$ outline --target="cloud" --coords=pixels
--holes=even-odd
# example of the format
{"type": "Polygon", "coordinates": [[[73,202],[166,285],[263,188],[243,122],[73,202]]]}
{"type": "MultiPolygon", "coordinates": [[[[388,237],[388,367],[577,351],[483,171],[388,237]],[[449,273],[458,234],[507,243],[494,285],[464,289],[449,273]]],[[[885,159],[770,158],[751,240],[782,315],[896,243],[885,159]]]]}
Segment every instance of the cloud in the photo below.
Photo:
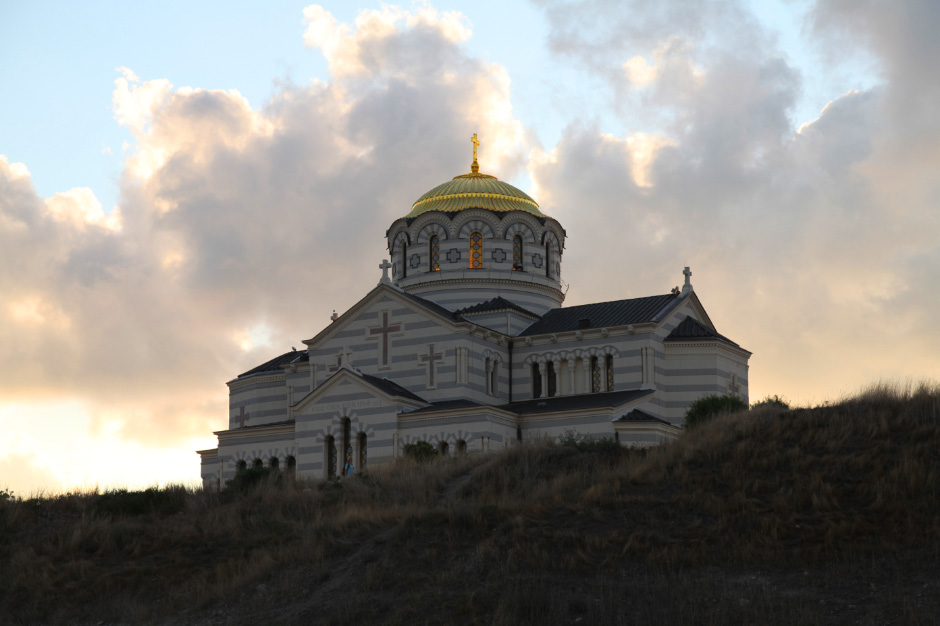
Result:
{"type": "Polygon", "coordinates": [[[828,104],[817,119],[796,130],[787,117],[801,91],[802,79],[740,5],[704,3],[680,17],[668,7],[604,2],[543,2],[555,51],[605,77],[612,101],[630,111],[656,106],[656,117],[638,113],[627,136],[616,138],[595,125],[571,124],[549,155],[537,154],[529,168],[544,207],[567,226],[571,243],[565,259],[570,303],[667,292],[685,264],[693,266],[693,283],[720,329],[756,353],[751,362],[751,394],[780,393],[803,400],[821,400],[880,377],[940,377],[935,355],[940,339],[929,319],[938,302],[929,277],[940,272],[938,193],[929,173],[940,165],[935,131],[938,117],[926,104],[935,101],[937,74],[924,63],[938,45],[919,21],[938,25],[934,5],[906,6],[901,18],[870,4],[850,19],[857,3],[821,2],[815,9],[816,37],[845,17],[839,32],[883,61],[884,81],[873,89],[852,91],[828,104]],[[645,158],[633,148],[647,127],[659,130],[658,141],[645,158]],[[622,90],[623,79],[609,70],[625,68],[634,87],[646,85],[638,95],[622,90]],[[924,35],[918,44],[902,35],[909,31],[924,35]],[[597,265],[623,270],[600,276],[597,265]],[[898,108],[907,108],[912,115],[896,115],[898,108]]]}
{"type": "Polygon", "coordinates": [[[508,74],[501,66],[472,57],[460,46],[471,34],[463,16],[421,6],[409,11],[390,7],[361,13],[353,25],[342,24],[317,6],[306,9],[307,41],[327,56],[332,82],[281,86],[261,109],[255,109],[237,92],[173,86],[169,79],[145,79],[122,67],[112,95],[115,121],[131,130],[135,145],[125,147],[119,209],[107,215],[89,189],[72,189],[45,200],[36,193],[26,167],[0,158],[0,289],[5,296],[0,311],[0,393],[6,402],[81,399],[88,428],[57,414],[60,436],[108,441],[105,436],[154,445],[193,445],[192,436],[211,441],[211,432],[227,423],[225,381],[315,334],[328,322],[331,311],[348,307],[378,282],[380,260],[387,255],[384,231],[425,190],[470,167],[470,133],[480,133],[482,168],[506,177],[523,169],[528,148],[526,131],[512,112],[508,74]]]}

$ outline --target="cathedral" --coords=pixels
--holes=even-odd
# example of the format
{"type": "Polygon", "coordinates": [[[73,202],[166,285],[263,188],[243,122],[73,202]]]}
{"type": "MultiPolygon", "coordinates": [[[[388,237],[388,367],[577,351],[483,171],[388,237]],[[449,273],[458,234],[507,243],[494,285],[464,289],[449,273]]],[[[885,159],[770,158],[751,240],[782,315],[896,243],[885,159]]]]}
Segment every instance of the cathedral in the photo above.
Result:
{"type": "Polygon", "coordinates": [[[216,489],[247,466],[275,467],[301,478],[325,479],[387,463],[402,455],[406,445],[424,440],[446,455],[484,452],[547,439],[611,438],[626,446],[650,446],[679,436],[685,412],[692,401],[706,394],[727,394],[748,399],[748,360],[751,353],[717,331],[692,287],[689,267],[684,268],[684,285],[663,294],[563,308],[566,284],[561,280],[566,230],[523,191],[479,171],[475,134],[471,171],[426,191],[386,232],[390,258],[381,262],[382,280],[357,303],[304,343],[307,349],[289,351],[229,380],[229,428],[217,432],[218,448],[200,451],[203,485],[216,489]]]}

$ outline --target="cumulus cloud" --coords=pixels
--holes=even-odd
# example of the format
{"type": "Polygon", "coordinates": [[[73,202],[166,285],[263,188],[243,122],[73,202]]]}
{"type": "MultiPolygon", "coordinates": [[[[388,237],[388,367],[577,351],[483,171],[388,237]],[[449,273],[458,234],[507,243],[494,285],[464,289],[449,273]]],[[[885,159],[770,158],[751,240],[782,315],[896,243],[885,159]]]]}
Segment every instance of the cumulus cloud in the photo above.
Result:
{"type": "Polygon", "coordinates": [[[610,276],[600,280],[590,264],[599,262],[598,250],[617,250],[616,264],[624,269],[614,280],[620,296],[667,292],[664,275],[679,283],[682,265],[692,265],[693,282],[720,329],[756,353],[751,362],[751,393],[780,393],[804,400],[822,400],[879,377],[940,376],[934,355],[940,344],[940,335],[928,321],[938,299],[928,276],[940,272],[936,183],[926,174],[938,170],[935,101],[938,76],[923,60],[935,56],[938,13],[935,5],[911,3],[900,12],[869,2],[855,15],[857,3],[820,2],[811,13],[819,46],[852,40],[882,61],[884,81],[873,89],[850,91],[827,105],[816,120],[794,129],[787,117],[802,89],[801,77],[741,5],[692,2],[680,16],[670,3],[570,2],[541,2],[552,26],[551,40],[557,53],[607,76],[612,101],[634,114],[634,130],[618,139],[594,125],[571,124],[550,155],[537,155],[529,168],[547,210],[559,216],[570,232],[566,265],[571,303],[609,298],[610,276]],[[644,163],[634,148],[646,125],[660,130],[660,138],[644,163]],[[636,171],[641,163],[647,171],[645,186],[636,171]],[[623,71],[635,93],[625,93],[623,71]],[[641,110],[656,107],[655,118],[641,110]],[[912,40],[901,33],[920,33],[912,40]]]}
{"type": "MultiPolygon", "coordinates": [[[[320,331],[333,309],[344,310],[376,284],[379,261],[387,255],[384,231],[424,190],[470,167],[470,133],[480,133],[482,166],[505,177],[523,169],[528,146],[523,126],[512,114],[508,75],[501,66],[471,57],[461,45],[471,34],[463,16],[420,6],[410,11],[389,7],[361,13],[354,24],[342,24],[319,6],[305,9],[307,44],[325,54],[332,77],[330,83],[283,84],[259,111],[237,92],[173,86],[170,79],[138,77],[130,68],[119,68],[113,94],[114,119],[130,130],[134,145],[126,145],[119,209],[106,214],[90,189],[74,189],[44,200],[35,191],[27,168],[0,157],[0,258],[2,375],[0,390],[6,400],[83,398],[91,429],[154,445],[191,445],[193,435],[207,439],[227,422],[225,381],[320,331]]],[[[76,427],[62,416],[62,434],[76,427]]]]}

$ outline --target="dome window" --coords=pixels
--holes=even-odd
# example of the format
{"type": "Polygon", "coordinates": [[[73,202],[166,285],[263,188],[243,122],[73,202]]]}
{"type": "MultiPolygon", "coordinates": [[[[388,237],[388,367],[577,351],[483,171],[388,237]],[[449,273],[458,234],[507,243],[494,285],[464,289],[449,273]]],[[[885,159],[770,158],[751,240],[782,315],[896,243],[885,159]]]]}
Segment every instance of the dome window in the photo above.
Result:
{"type": "Polygon", "coordinates": [[[480,232],[473,232],[470,237],[470,265],[471,269],[482,269],[483,265],[482,236],[480,232]]]}
{"type": "Polygon", "coordinates": [[[523,263],[523,240],[521,235],[515,235],[513,238],[513,271],[523,271],[524,268],[523,263]]]}
{"type": "Polygon", "coordinates": [[[430,238],[429,247],[429,252],[430,264],[429,271],[440,271],[440,245],[438,236],[436,234],[430,238]]]}
{"type": "Polygon", "coordinates": [[[405,278],[407,275],[407,246],[403,241],[401,245],[400,252],[401,278],[405,278]]]}
{"type": "Polygon", "coordinates": [[[546,277],[553,278],[552,265],[553,261],[551,243],[546,241],[545,248],[546,270],[546,277]]]}

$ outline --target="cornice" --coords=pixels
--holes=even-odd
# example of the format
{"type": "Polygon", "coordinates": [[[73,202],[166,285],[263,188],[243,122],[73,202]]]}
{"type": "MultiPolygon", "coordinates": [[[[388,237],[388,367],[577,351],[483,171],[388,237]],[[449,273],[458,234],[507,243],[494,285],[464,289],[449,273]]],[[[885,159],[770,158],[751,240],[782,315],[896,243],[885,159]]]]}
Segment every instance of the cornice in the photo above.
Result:
{"type": "Polygon", "coordinates": [[[295,423],[291,423],[272,426],[266,426],[262,425],[245,428],[234,429],[219,431],[212,433],[218,436],[220,442],[224,440],[241,439],[267,435],[282,434],[293,434],[295,431],[295,423]]]}
{"type": "Polygon", "coordinates": [[[226,383],[232,391],[239,388],[254,384],[286,380],[286,372],[281,373],[259,375],[255,375],[242,379],[237,378],[226,383]]]}
{"type": "Polygon", "coordinates": [[[750,357],[752,353],[742,348],[731,345],[716,338],[714,339],[706,339],[684,340],[675,339],[663,343],[665,354],[701,354],[704,349],[708,349],[712,350],[717,349],[730,353],[737,356],[750,357]]]}

